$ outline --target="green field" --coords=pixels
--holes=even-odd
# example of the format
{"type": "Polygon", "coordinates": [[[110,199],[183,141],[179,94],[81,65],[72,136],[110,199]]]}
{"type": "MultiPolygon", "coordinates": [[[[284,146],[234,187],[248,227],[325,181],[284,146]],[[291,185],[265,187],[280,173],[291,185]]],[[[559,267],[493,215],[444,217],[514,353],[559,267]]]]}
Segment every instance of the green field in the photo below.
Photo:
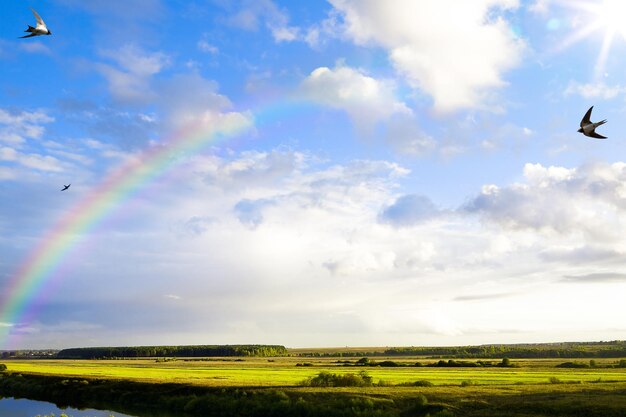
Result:
{"type": "MultiPolygon", "coordinates": [[[[335,359],[304,360],[300,358],[250,358],[235,360],[231,358],[213,358],[209,360],[179,360],[159,362],[153,359],[119,360],[15,360],[6,362],[9,372],[89,378],[124,379],[146,382],[172,382],[217,387],[297,387],[302,381],[323,371],[340,374],[366,371],[376,384],[381,380],[387,385],[397,385],[425,379],[435,385],[459,385],[465,381],[480,385],[546,384],[554,377],[565,383],[581,382],[586,383],[601,381],[626,382],[626,368],[601,368],[567,369],[554,367],[567,360],[526,360],[512,361],[520,367],[510,368],[435,368],[426,366],[418,367],[411,366],[392,368],[344,366],[335,359]],[[306,362],[309,366],[295,366],[306,362]]],[[[418,361],[424,364],[431,362],[418,358],[389,358],[401,363],[412,364],[418,361]]],[[[598,366],[613,364],[616,360],[597,360],[598,366]]],[[[380,361],[388,358],[376,358],[380,361]]]]}
{"type": "MultiPolygon", "coordinates": [[[[451,368],[402,366],[390,368],[362,366],[345,366],[335,358],[309,358],[295,357],[230,359],[222,358],[160,360],[154,359],[93,360],[6,360],[7,375],[37,378],[53,377],[51,385],[75,385],[81,389],[102,384],[136,383],[157,390],[161,387],[180,386],[195,390],[206,390],[214,396],[218,389],[226,389],[227,395],[238,395],[242,392],[255,393],[256,398],[270,398],[267,403],[278,404],[282,401],[294,407],[302,400],[311,404],[335,404],[339,401],[349,402],[349,409],[353,409],[352,402],[366,402],[369,411],[353,415],[403,415],[421,395],[441,410],[456,416],[626,416],[626,368],[608,368],[617,362],[613,359],[596,359],[597,368],[567,369],[554,367],[569,359],[518,360],[512,361],[517,367],[451,368]],[[336,374],[367,372],[375,386],[365,387],[302,387],[302,382],[324,371],[336,374]],[[433,385],[425,387],[407,386],[411,382],[427,380],[433,385]],[[278,395],[279,400],[271,400],[278,395]]],[[[425,365],[437,361],[417,357],[387,358],[377,357],[376,361],[393,360],[401,364],[413,364],[418,361],[425,365]]],[[[202,395],[195,392],[189,398],[196,398],[202,395]]],[[[201,413],[189,415],[206,415],[208,407],[201,413]]],[[[285,408],[280,415],[291,415],[285,408]]],[[[249,394],[244,400],[249,402],[253,395],[249,394]]],[[[168,397],[168,393],[159,393],[160,397],[168,397]]],[[[213,396],[208,403],[218,401],[213,396]]],[[[106,388],[112,392],[119,388],[106,388]]],[[[427,415],[416,412],[410,415],[427,415]]],[[[184,406],[191,411],[194,407],[184,406]]]]}

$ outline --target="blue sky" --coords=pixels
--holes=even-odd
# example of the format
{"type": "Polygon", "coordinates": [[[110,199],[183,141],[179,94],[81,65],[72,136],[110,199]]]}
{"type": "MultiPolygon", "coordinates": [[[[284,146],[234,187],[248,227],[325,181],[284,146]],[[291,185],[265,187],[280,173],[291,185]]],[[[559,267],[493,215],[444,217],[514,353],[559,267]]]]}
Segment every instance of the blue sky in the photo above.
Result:
{"type": "Polygon", "coordinates": [[[106,217],[102,227],[78,237],[84,243],[64,261],[61,279],[39,299],[39,314],[31,322],[1,323],[13,336],[13,346],[38,348],[99,345],[220,343],[276,343],[292,346],[452,345],[625,338],[623,293],[626,288],[626,202],[625,121],[626,7],[618,1],[412,0],[244,1],[217,0],[33,1],[3,1],[0,10],[0,281],[3,288],[46,232],[118,166],[165,142],[169,134],[194,123],[231,115],[253,119],[253,129],[189,155],[106,217]],[[592,120],[609,119],[598,131],[609,139],[595,141],[576,132],[584,112],[594,104],[592,120]],[[34,18],[29,7],[37,9],[53,35],[18,40],[34,18]],[[271,105],[273,117],[262,119],[271,105]]]}

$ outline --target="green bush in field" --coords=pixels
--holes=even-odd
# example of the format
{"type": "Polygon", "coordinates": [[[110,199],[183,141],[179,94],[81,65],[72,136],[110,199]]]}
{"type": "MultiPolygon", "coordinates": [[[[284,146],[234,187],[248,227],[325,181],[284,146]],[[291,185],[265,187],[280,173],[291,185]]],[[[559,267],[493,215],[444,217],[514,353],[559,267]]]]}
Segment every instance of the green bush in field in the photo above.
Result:
{"type": "Polygon", "coordinates": [[[7,366],[4,364],[0,364],[0,372],[5,372],[7,370],[7,366]]]}
{"type": "Polygon", "coordinates": [[[372,377],[365,372],[361,372],[358,374],[349,373],[345,374],[336,374],[325,371],[321,371],[317,376],[309,378],[302,382],[302,385],[313,387],[369,387],[373,385],[372,381],[372,377]]]}

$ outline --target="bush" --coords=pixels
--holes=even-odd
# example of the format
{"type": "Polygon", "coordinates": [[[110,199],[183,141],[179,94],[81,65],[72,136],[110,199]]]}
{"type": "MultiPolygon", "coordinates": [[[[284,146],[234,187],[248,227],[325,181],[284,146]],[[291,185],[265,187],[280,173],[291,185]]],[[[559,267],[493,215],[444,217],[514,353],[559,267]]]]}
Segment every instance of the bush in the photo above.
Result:
{"type": "Polygon", "coordinates": [[[0,372],[5,372],[7,370],[7,366],[4,364],[0,364],[0,372]]]}
{"type": "Polygon", "coordinates": [[[350,373],[341,375],[332,373],[325,371],[321,371],[317,376],[309,378],[302,382],[302,385],[314,387],[369,387],[373,385],[372,381],[372,377],[365,372],[361,372],[357,374],[350,373]]]}
{"type": "Polygon", "coordinates": [[[555,366],[558,368],[589,368],[589,365],[584,363],[572,362],[565,362],[555,366]]]}
{"type": "Polygon", "coordinates": [[[398,363],[393,361],[386,360],[388,361],[383,361],[378,363],[378,366],[383,367],[397,367],[402,366],[398,363]]]}
{"type": "Polygon", "coordinates": [[[560,384],[563,382],[560,379],[554,376],[549,378],[549,382],[552,384],[560,384]]]}
{"type": "Polygon", "coordinates": [[[358,365],[365,366],[369,365],[370,361],[368,357],[364,357],[360,359],[355,363],[358,365]]]}

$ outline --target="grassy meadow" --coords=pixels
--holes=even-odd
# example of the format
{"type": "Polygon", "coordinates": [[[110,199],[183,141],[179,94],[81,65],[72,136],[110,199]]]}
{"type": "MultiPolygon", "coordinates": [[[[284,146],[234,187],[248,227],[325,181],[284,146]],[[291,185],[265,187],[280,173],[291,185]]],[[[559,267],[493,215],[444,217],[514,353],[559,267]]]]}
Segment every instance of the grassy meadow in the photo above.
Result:
{"type": "MultiPolygon", "coordinates": [[[[180,383],[214,387],[298,387],[301,382],[323,371],[339,374],[366,372],[373,378],[374,384],[397,385],[426,380],[437,386],[470,384],[477,385],[501,385],[546,384],[555,378],[564,383],[626,382],[626,368],[603,368],[616,363],[613,359],[598,359],[596,368],[572,369],[555,367],[568,359],[529,359],[511,361],[516,367],[507,368],[489,367],[466,368],[462,367],[451,368],[402,366],[395,367],[347,366],[336,358],[313,358],[280,357],[276,358],[223,358],[160,360],[156,359],[94,360],[13,360],[5,362],[10,372],[29,374],[48,375],[82,378],[124,379],[152,383],[180,383]]],[[[412,365],[417,362],[427,365],[436,361],[415,357],[393,358],[377,357],[376,362],[388,360],[401,364],[412,365]]]]}
{"type": "MultiPolygon", "coordinates": [[[[253,392],[272,397],[279,391],[281,400],[296,407],[300,400],[323,404],[329,401],[365,401],[371,412],[337,415],[379,415],[484,416],[595,416],[626,416],[626,368],[608,368],[616,363],[616,359],[596,359],[594,368],[556,368],[559,364],[569,361],[584,363],[590,361],[563,359],[523,359],[511,361],[516,367],[460,367],[454,368],[425,366],[438,360],[415,357],[375,357],[376,363],[388,360],[407,366],[389,367],[353,366],[359,358],[314,358],[292,357],[260,358],[255,357],[229,358],[207,358],[88,360],[5,360],[8,375],[21,375],[34,378],[55,377],[58,384],[72,384],[82,381],[81,389],[90,384],[107,382],[114,383],[135,383],[150,386],[183,386],[213,392],[220,389],[230,393],[253,392]],[[320,374],[321,371],[339,375],[365,372],[372,378],[373,386],[363,387],[325,387],[303,386],[303,382],[320,374]],[[405,413],[424,397],[433,409],[428,412],[405,413]],[[411,386],[417,381],[428,381],[428,386],[411,386]],[[411,366],[419,361],[423,366],[419,367],[411,366]]],[[[286,408],[280,415],[292,415],[286,408]]],[[[301,415],[318,415],[309,411],[301,415]]],[[[196,410],[185,405],[185,410],[196,410]]]]}

